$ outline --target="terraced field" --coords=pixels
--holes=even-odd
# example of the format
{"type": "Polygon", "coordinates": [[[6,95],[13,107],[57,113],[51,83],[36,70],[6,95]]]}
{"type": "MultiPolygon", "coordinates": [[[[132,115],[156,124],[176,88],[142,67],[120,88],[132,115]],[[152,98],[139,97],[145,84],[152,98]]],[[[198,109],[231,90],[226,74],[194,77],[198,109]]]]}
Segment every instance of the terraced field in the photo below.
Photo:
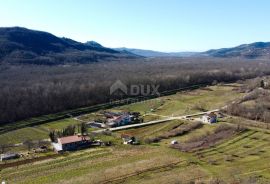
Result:
{"type": "Polygon", "coordinates": [[[194,155],[198,157],[200,161],[202,161],[206,164],[212,165],[211,171],[217,174],[222,172],[223,176],[220,177],[229,177],[229,173],[234,172],[232,171],[237,170],[236,175],[242,176],[246,175],[256,177],[267,180],[269,181],[270,177],[270,133],[266,132],[259,131],[253,130],[248,130],[236,137],[214,147],[201,151],[197,152],[194,155]]]}
{"type": "MultiPolygon", "coordinates": [[[[260,183],[267,183],[270,179],[270,133],[256,130],[248,129],[240,134],[224,141],[214,147],[192,153],[186,153],[169,148],[170,139],[163,140],[160,144],[145,144],[137,146],[121,145],[121,141],[116,134],[115,137],[107,136],[106,137],[115,141],[115,146],[111,147],[97,148],[93,148],[72,153],[65,154],[56,158],[10,168],[4,169],[0,172],[0,179],[4,179],[12,183],[31,183],[35,184],[50,183],[116,183],[157,183],[162,181],[164,183],[186,183],[198,180],[208,182],[217,178],[221,179],[227,183],[235,181],[239,181],[243,182],[247,179],[254,179],[260,183]]],[[[122,133],[132,133],[142,138],[161,134],[169,130],[175,126],[185,123],[180,121],[173,121],[166,124],[162,124],[123,131],[115,133],[119,135],[122,133]]],[[[187,134],[173,138],[179,140],[184,141],[193,137],[206,135],[209,132],[214,131],[220,124],[214,126],[206,125],[187,134]]]]}
{"type": "MultiPolygon", "coordinates": [[[[1,171],[1,179],[5,179],[11,183],[25,183],[29,184],[54,183],[105,183],[114,181],[118,182],[124,179],[144,179],[145,176],[149,174],[148,180],[153,181],[157,179],[156,175],[164,171],[172,171],[183,170],[187,163],[184,158],[179,157],[178,153],[173,150],[154,147],[148,147],[144,146],[132,147],[128,146],[123,148],[121,147],[86,150],[82,152],[72,153],[61,158],[44,161],[38,163],[20,166],[17,168],[12,168],[1,171]],[[166,156],[170,153],[170,157],[166,156]]],[[[198,166],[191,166],[197,170],[196,175],[203,176],[207,175],[198,166]]],[[[172,172],[171,175],[176,175],[172,179],[175,181],[179,180],[177,172],[172,172]]],[[[195,175],[187,172],[185,177],[190,179],[195,177],[195,175]]],[[[184,175],[183,171],[180,175],[184,175]]]]}
{"type": "MultiPolygon", "coordinates": [[[[206,161],[210,159],[212,160],[219,161],[224,161],[226,156],[230,156],[238,158],[245,158],[245,160],[248,155],[254,155],[262,153],[264,154],[267,147],[268,146],[270,146],[270,135],[269,133],[259,132],[254,130],[250,130],[224,143],[209,149],[199,152],[197,153],[202,156],[202,160],[206,161]]],[[[270,149],[269,152],[270,154],[270,149]]]]}

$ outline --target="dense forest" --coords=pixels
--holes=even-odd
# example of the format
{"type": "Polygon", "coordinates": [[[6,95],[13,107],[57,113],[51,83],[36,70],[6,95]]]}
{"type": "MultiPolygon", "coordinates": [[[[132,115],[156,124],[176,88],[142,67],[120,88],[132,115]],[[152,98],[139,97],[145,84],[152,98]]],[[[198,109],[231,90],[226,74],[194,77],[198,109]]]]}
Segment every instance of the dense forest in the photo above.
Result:
{"type": "Polygon", "coordinates": [[[50,66],[28,65],[0,65],[0,123],[5,123],[12,122],[36,116],[53,113],[70,109],[102,103],[118,98],[125,98],[128,96],[110,96],[110,86],[118,79],[127,85],[136,84],[153,84],[160,85],[159,90],[160,92],[198,84],[211,84],[216,81],[219,82],[227,82],[256,77],[270,74],[270,62],[263,61],[231,59],[191,58],[166,58],[157,59],[134,59],[108,62],[107,61],[82,65],[66,65],[50,66]]]}

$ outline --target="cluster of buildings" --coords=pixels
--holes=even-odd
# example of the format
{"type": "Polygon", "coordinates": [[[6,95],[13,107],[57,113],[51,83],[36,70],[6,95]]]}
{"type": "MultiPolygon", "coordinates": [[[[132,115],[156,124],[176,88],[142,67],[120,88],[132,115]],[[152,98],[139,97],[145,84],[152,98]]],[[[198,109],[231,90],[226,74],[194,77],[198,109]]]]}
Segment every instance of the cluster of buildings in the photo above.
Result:
{"type": "Polygon", "coordinates": [[[101,123],[102,122],[89,122],[88,125],[92,127],[105,128],[110,128],[122,126],[128,125],[134,123],[139,122],[139,115],[141,114],[137,113],[119,112],[105,112],[104,115],[106,119],[106,121],[101,123]]]}
{"type": "Polygon", "coordinates": [[[128,113],[119,113],[107,112],[104,114],[107,119],[106,122],[107,127],[116,127],[121,126],[128,125],[132,123],[134,119],[134,116],[128,113]]]}

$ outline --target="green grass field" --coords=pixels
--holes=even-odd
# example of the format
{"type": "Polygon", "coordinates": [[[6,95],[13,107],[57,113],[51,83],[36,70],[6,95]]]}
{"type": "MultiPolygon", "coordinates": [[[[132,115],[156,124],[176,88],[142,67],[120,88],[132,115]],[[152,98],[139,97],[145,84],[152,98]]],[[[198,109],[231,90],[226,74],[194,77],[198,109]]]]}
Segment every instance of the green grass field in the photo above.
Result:
{"type": "Polygon", "coordinates": [[[45,130],[38,128],[32,127],[28,127],[26,128],[20,129],[3,134],[0,135],[0,144],[12,144],[21,143],[28,140],[36,140],[47,139],[48,137],[48,132],[45,130]]]}
{"type": "MultiPolygon", "coordinates": [[[[158,98],[129,105],[113,108],[118,110],[127,111],[137,111],[143,114],[149,113],[154,114],[166,116],[173,116],[189,114],[199,112],[201,111],[195,108],[196,105],[202,106],[205,110],[209,110],[223,107],[229,102],[234,100],[243,95],[233,90],[235,88],[231,86],[213,86],[203,89],[198,89],[193,91],[185,92],[180,92],[174,95],[167,96],[158,98]]],[[[161,118],[163,117],[158,117],[161,118]]]]}
{"type": "Polygon", "coordinates": [[[69,125],[76,125],[80,123],[80,121],[77,121],[71,118],[67,119],[65,119],[49,123],[37,126],[32,127],[28,127],[12,131],[2,134],[0,134],[0,144],[12,144],[21,143],[28,140],[39,140],[46,139],[50,138],[48,136],[50,130],[61,129],[62,129],[69,125]]]}

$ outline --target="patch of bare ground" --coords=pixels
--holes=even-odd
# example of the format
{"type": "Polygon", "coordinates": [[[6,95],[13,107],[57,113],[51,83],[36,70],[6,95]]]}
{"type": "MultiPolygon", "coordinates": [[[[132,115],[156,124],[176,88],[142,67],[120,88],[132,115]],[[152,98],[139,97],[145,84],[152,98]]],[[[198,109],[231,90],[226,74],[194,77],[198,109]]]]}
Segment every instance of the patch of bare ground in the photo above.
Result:
{"type": "Polygon", "coordinates": [[[146,143],[151,143],[158,142],[163,139],[167,139],[173,137],[183,135],[191,131],[202,127],[204,125],[200,122],[191,122],[187,124],[183,124],[179,126],[174,127],[170,130],[166,132],[165,132],[161,135],[151,138],[144,139],[146,143]]]}
{"type": "Polygon", "coordinates": [[[170,146],[173,148],[178,149],[185,152],[191,152],[200,150],[208,148],[213,146],[220,142],[229,138],[244,131],[245,129],[238,126],[232,126],[224,124],[225,125],[218,126],[213,133],[209,133],[209,134],[197,137],[192,138],[189,140],[183,143],[181,143],[174,145],[170,146]]]}

